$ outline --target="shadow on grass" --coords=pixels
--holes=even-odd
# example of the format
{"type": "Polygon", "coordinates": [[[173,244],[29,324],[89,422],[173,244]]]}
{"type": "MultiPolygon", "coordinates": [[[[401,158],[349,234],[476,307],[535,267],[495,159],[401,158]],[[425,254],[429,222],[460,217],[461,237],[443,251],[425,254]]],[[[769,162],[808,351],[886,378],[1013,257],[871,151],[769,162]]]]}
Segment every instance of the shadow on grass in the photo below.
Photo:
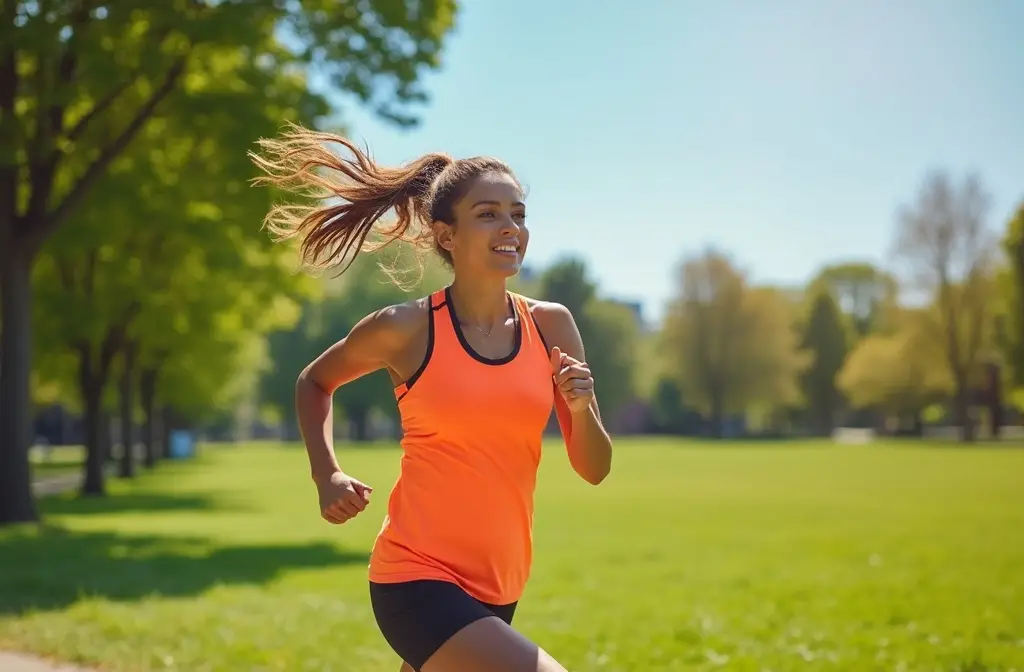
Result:
{"type": "Polygon", "coordinates": [[[240,504],[229,501],[219,496],[196,494],[163,494],[138,492],[112,493],[102,497],[82,497],[76,491],[57,496],[41,498],[40,508],[43,515],[71,515],[116,514],[137,512],[208,511],[240,511],[245,508],[240,504]]]}
{"type": "Polygon", "coordinates": [[[95,596],[119,601],[129,601],[157,595],[171,597],[194,596],[218,585],[263,584],[292,569],[328,567],[369,561],[367,553],[346,551],[328,543],[224,546],[202,537],[169,537],[98,532],[69,532],[61,528],[44,527],[5,534],[0,540],[0,614],[18,614],[26,611],[62,609],[83,598],[95,596]]]}

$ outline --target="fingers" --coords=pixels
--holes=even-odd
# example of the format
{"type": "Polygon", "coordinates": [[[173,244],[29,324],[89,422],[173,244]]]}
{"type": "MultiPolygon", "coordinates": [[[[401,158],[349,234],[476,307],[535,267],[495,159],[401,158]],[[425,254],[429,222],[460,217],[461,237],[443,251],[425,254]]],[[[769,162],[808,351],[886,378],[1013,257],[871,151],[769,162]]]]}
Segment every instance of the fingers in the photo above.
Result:
{"type": "Polygon", "coordinates": [[[583,398],[592,398],[594,395],[594,381],[589,376],[585,378],[571,378],[559,385],[559,390],[567,400],[575,400],[583,398]]]}
{"type": "Polygon", "coordinates": [[[566,358],[565,366],[556,371],[554,380],[556,385],[560,387],[568,381],[575,379],[591,379],[592,375],[588,365],[585,363],[579,362],[571,358],[566,358]]]}
{"type": "Polygon", "coordinates": [[[370,502],[370,495],[373,491],[372,487],[357,481],[352,480],[352,486],[354,490],[364,504],[370,502]]]}
{"type": "Polygon", "coordinates": [[[322,517],[329,522],[336,524],[342,524],[346,522],[357,515],[365,509],[369,501],[368,494],[372,489],[365,485],[365,489],[361,494],[349,489],[343,496],[332,503],[322,511],[322,517]]]}
{"type": "Polygon", "coordinates": [[[562,360],[563,356],[559,348],[556,345],[551,351],[551,355],[550,360],[553,371],[557,373],[562,367],[562,360]]]}
{"type": "Polygon", "coordinates": [[[594,381],[588,364],[562,353],[556,346],[551,352],[551,361],[554,372],[553,378],[555,385],[567,402],[574,402],[573,407],[585,408],[594,396],[594,381]]]}
{"type": "Polygon", "coordinates": [[[347,521],[350,517],[342,513],[333,506],[331,506],[321,512],[321,517],[328,522],[334,524],[342,524],[347,521]]]}

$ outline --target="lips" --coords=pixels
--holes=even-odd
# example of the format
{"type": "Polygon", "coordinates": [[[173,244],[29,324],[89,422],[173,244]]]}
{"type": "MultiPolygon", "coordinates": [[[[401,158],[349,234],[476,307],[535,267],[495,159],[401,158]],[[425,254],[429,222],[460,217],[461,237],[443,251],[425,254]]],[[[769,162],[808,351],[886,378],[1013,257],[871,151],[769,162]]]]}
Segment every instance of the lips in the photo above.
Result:
{"type": "Polygon", "coordinates": [[[508,255],[518,255],[519,247],[517,244],[507,243],[494,246],[492,250],[498,253],[508,255]]]}

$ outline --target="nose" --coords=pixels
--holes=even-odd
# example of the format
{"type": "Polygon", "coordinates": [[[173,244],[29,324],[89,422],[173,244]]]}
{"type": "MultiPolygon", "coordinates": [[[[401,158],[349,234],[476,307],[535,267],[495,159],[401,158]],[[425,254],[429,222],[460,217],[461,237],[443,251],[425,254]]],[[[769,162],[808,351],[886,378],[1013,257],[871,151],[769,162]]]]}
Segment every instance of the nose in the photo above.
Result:
{"type": "Polygon", "coordinates": [[[504,235],[513,235],[518,234],[521,228],[512,216],[508,216],[503,219],[503,224],[501,228],[501,233],[504,235]]]}

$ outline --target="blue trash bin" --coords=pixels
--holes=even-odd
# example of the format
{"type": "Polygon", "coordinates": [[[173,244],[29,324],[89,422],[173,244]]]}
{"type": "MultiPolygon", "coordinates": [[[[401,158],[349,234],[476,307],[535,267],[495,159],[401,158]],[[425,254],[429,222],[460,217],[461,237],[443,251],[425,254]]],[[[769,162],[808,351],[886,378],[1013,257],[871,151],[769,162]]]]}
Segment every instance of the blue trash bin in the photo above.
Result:
{"type": "Polygon", "coordinates": [[[184,430],[175,430],[170,433],[169,442],[169,457],[172,459],[188,459],[194,457],[195,453],[195,444],[191,433],[184,430]]]}

